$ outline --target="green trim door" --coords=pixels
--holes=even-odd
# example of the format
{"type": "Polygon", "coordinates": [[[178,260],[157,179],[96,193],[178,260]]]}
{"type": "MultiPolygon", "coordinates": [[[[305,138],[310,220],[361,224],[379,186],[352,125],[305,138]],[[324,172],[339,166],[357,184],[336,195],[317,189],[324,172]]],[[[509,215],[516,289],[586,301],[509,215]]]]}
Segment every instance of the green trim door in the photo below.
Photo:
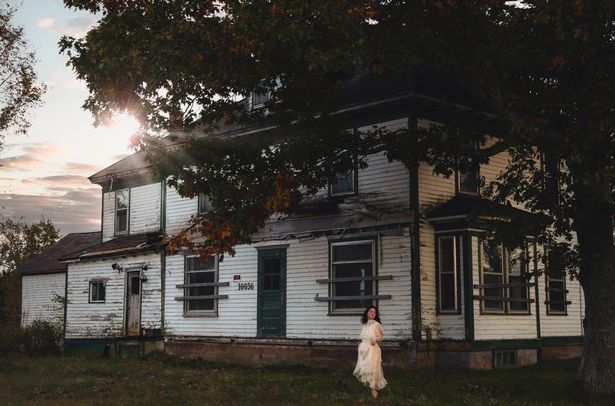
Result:
{"type": "Polygon", "coordinates": [[[260,337],[284,337],[286,333],[286,249],[264,249],[258,251],[258,293],[257,316],[257,335],[260,337]]]}

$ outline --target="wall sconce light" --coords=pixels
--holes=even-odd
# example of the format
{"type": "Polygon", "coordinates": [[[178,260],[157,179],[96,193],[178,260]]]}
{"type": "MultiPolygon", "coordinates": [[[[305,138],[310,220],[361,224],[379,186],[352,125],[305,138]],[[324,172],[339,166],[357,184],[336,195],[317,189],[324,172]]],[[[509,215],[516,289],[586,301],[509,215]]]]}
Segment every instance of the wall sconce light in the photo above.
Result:
{"type": "Polygon", "coordinates": [[[140,274],[140,278],[141,282],[145,282],[147,281],[147,277],[145,273],[146,270],[148,270],[148,266],[146,265],[145,265],[140,269],[142,270],[140,274]]]}
{"type": "Polygon", "coordinates": [[[120,272],[124,269],[117,263],[113,263],[111,266],[113,270],[117,270],[119,274],[120,273],[122,273],[120,272]]]}

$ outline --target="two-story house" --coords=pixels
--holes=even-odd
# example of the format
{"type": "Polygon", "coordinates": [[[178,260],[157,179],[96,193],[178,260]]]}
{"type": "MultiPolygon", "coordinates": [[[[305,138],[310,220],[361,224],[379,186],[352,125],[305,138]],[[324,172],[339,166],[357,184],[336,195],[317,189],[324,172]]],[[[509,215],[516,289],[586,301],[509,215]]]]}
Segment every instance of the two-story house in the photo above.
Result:
{"type": "MultiPolygon", "coordinates": [[[[491,179],[506,167],[505,152],[480,169],[480,174],[461,174],[448,178],[434,175],[431,167],[422,164],[409,171],[401,162],[390,162],[384,154],[370,155],[367,168],[351,170],[319,194],[310,197],[298,214],[270,220],[253,238],[253,244],[238,246],[234,257],[199,259],[194,252],[164,253],[163,237],[187,227],[189,218],[209,209],[206,197],[184,199],[163,180],[153,178],[141,151],[91,176],[89,180],[102,186],[102,243],[67,257],[66,351],[135,342],[135,338],[151,342],[173,354],[250,364],[277,363],[328,365],[354,361],[361,314],[369,304],[378,305],[385,331],[384,364],[408,367],[447,365],[481,368],[534,363],[541,356],[578,356],[582,333],[582,296],[578,282],[532,275],[541,266],[533,259],[540,248],[528,241],[527,248],[511,250],[485,237],[485,222],[496,220],[513,222],[530,214],[521,208],[496,204],[480,196],[475,176],[491,179]]],[[[344,94],[347,102],[339,116],[355,129],[382,126],[394,129],[410,125],[425,125],[448,114],[469,114],[467,108],[420,90],[414,85],[360,76],[344,94]]],[[[248,139],[260,131],[235,129],[231,135],[248,139]]]]}

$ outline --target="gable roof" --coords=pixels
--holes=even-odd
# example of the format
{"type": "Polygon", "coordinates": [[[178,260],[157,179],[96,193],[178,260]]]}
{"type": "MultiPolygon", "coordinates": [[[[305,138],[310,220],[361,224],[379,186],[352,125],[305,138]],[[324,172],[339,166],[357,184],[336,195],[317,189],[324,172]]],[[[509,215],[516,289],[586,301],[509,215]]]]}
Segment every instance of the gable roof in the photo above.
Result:
{"type": "Polygon", "coordinates": [[[23,275],[46,274],[64,272],[66,271],[66,264],[59,261],[59,259],[75,252],[79,252],[101,241],[101,232],[73,233],[68,234],[46,250],[40,254],[26,261],[16,270],[19,274],[23,275]]]}

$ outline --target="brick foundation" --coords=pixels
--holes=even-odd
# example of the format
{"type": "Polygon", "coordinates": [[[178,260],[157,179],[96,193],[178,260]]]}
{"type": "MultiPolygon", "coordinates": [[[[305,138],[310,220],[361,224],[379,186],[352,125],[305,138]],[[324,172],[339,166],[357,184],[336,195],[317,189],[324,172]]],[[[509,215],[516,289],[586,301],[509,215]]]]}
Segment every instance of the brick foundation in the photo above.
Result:
{"type": "Polygon", "coordinates": [[[581,357],[583,349],[583,345],[579,344],[573,344],[571,345],[554,345],[544,346],[542,350],[542,358],[547,360],[550,359],[566,359],[577,358],[581,357]]]}
{"type": "MultiPolygon", "coordinates": [[[[331,341],[279,340],[237,339],[217,340],[205,339],[166,339],[165,344],[165,351],[170,354],[181,357],[199,357],[209,361],[255,366],[270,365],[304,365],[314,367],[354,367],[357,357],[357,341],[331,341]]],[[[417,361],[416,347],[407,343],[386,343],[381,345],[383,361],[383,366],[404,369],[416,369],[417,361]]]]}

